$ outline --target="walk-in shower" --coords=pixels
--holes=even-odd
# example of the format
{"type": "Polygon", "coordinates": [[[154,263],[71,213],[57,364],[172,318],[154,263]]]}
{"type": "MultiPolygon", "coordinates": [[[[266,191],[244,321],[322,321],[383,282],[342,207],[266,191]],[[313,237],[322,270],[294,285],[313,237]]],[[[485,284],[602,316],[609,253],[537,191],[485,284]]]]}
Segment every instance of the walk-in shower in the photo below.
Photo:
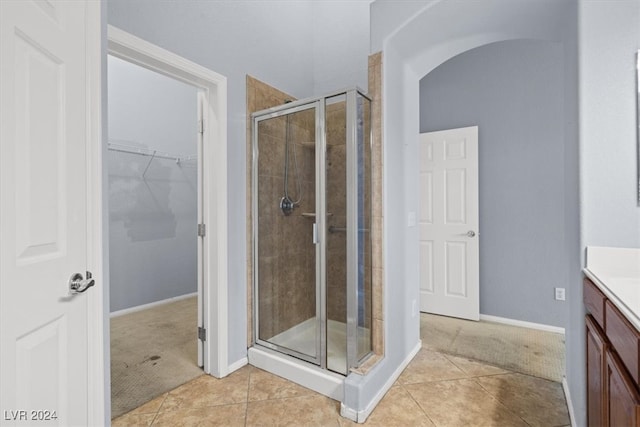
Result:
{"type": "Polygon", "coordinates": [[[371,100],[357,88],[317,98],[296,101],[252,114],[252,200],[254,343],[343,375],[361,364],[372,352],[372,314],[371,175],[371,100]]]}

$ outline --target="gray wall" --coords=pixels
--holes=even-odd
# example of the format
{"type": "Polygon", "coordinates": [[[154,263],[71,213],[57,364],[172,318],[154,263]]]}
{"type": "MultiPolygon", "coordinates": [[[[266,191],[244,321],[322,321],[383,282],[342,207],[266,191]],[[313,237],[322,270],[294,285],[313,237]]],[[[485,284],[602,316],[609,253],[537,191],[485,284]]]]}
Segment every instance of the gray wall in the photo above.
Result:
{"type": "MultiPolygon", "coordinates": [[[[571,260],[563,275],[569,299],[575,282],[579,286],[580,264],[571,256],[579,253],[577,226],[579,218],[577,195],[577,101],[576,19],[575,0],[485,0],[481,1],[426,0],[407,2],[391,0],[376,0],[371,7],[371,52],[384,49],[384,119],[385,271],[386,288],[385,301],[389,304],[385,312],[385,327],[395,333],[387,334],[385,361],[366,378],[359,401],[361,406],[372,400],[374,387],[382,383],[419,337],[418,316],[414,317],[411,308],[419,293],[419,244],[415,227],[406,227],[408,214],[419,210],[419,175],[417,166],[419,130],[419,80],[446,61],[466,51],[495,42],[522,39],[544,40],[562,44],[565,61],[563,72],[564,88],[564,151],[570,155],[564,157],[564,201],[563,216],[565,225],[565,256],[571,260]]],[[[585,425],[583,418],[578,420],[577,425],[585,425]]],[[[577,363],[569,359],[567,365],[577,363]]]]}
{"type": "Polygon", "coordinates": [[[342,0],[338,3],[334,0],[312,0],[313,28],[313,95],[320,95],[348,87],[357,86],[365,90],[367,89],[367,74],[369,47],[369,11],[371,0],[342,0]]]}
{"type": "MultiPolygon", "coordinates": [[[[580,83],[579,87],[580,129],[581,244],[580,259],[584,263],[585,246],[640,247],[640,209],[637,205],[636,171],[638,167],[636,142],[638,122],[636,104],[635,59],[636,52],[640,46],[640,2],[633,0],[611,2],[579,0],[578,28],[580,83]]],[[[567,374],[575,411],[578,416],[578,425],[585,424],[586,402],[584,315],[581,284],[576,280],[575,292],[571,296],[570,322],[567,331],[567,374]]]]}
{"type": "MultiPolygon", "coordinates": [[[[196,231],[197,215],[197,170],[195,161],[177,163],[171,160],[133,154],[109,151],[108,156],[109,186],[109,209],[110,307],[112,312],[197,291],[197,240],[196,231]],[[144,179],[142,175],[148,164],[144,179]]],[[[197,154],[197,92],[195,88],[114,57],[108,57],[108,129],[110,142],[184,156],[197,154]]]]}
{"type": "Polygon", "coordinates": [[[581,162],[583,220],[583,237],[585,245],[640,247],[640,209],[637,202],[637,133],[638,119],[636,106],[637,98],[635,62],[636,52],[640,47],[640,3],[636,0],[616,1],[613,5],[600,1],[580,1],[580,54],[581,162]]]}
{"type": "Polygon", "coordinates": [[[567,264],[564,245],[564,216],[563,48],[559,43],[520,40],[495,43],[468,51],[442,64],[420,80],[420,133],[469,126],[479,125],[480,312],[484,314],[563,327],[566,303],[554,300],[554,287],[565,287],[563,280],[567,264]]]}
{"type": "Polygon", "coordinates": [[[245,76],[249,74],[297,97],[310,96],[312,88],[312,36],[307,29],[311,27],[310,6],[307,2],[274,1],[270,2],[238,1],[205,2],[201,1],[171,1],[163,2],[139,0],[110,0],[109,5],[109,23],[210,69],[227,77],[228,89],[228,170],[227,187],[229,196],[228,231],[228,299],[229,349],[228,360],[230,364],[246,357],[246,222],[245,218],[246,154],[246,99],[245,76]]]}
{"type": "MultiPolygon", "coordinates": [[[[113,25],[221,74],[228,78],[228,176],[227,185],[229,197],[228,227],[229,243],[228,250],[229,364],[246,357],[246,195],[246,102],[245,75],[249,74],[298,98],[314,95],[314,90],[324,90],[329,84],[341,87],[352,86],[366,81],[367,64],[361,64],[363,55],[337,55],[322,46],[337,39],[347,45],[354,36],[352,18],[346,10],[364,11],[349,2],[327,1],[314,6],[317,0],[295,1],[278,0],[264,1],[191,1],[109,0],[108,23],[113,25]],[[331,28],[321,27],[322,31],[333,31],[332,37],[320,37],[314,40],[314,12],[330,10],[341,20],[333,20],[331,28]],[[323,68],[316,74],[313,66],[321,63],[323,68]],[[322,60],[314,61],[315,52],[322,55],[322,60]]],[[[358,32],[368,31],[358,19],[358,32]]]]}

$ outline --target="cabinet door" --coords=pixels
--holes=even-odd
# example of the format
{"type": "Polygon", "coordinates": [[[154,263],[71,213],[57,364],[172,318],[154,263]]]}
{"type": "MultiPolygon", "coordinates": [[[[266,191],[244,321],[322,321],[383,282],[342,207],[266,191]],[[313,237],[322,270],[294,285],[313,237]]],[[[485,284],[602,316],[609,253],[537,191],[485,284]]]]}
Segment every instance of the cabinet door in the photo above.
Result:
{"type": "Polygon", "coordinates": [[[607,400],[608,400],[605,374],[607,343],[605,339],[604,334],[591,315],[586,315],[586,343],[587,365],[587,403],[588,427],[599,427],[608,426],[607,421],[607,400]]]}
{"type": "Polygon", "coordinates": [[[622,363],[616,354],[609,351],[606,352],[607,364],[606,372],[607,374],[607,385],[609,390],[608,403],[608,425],[618,427],[640,427],[640,398],[634,385],[626,372],[622,363]]]}

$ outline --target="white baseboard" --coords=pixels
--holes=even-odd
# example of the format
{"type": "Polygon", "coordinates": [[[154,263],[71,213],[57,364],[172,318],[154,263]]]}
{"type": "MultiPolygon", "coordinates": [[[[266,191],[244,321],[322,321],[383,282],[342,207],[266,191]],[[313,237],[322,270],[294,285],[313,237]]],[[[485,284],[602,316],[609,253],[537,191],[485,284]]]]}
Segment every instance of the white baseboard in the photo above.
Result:
{"type": "Polygon", "coordinates": [[[508,325],[522,327],[561,334],[565,334],[565,329],[561,327],[530,322],[511,319],[495,316],[490,315],[480,314],[480,320],[497,323],[506,324],[508,325]]]}
{"type": "Polygon", "coordinates": [[[410,352],[375,396],[366,408],[360,411],[355,410],[347,407],[341,402],[341,416],[358,423],[364,423],[368,417],[399,377],[404,370],[422,347],[422,342],[419,340],[414,348],[410,352]]]}
{"type": "Polygon", "coordinates": [[[110,313],[110,317],[112,318],[140,311],[162,305],[193,297],[197,296],[197,292],[195,292],[158,301],[129,308],[120,310],[110,313]]]}
{"type": "Polygon", "coordinates": [[[248,359],[249,358],[245,357],[228,366],[227,370],[227,374],[230,374],[248,364],[248,359]]]}
{"type": "Polygon", "coordinates": [[[574,408],[572,402],[568,384],[566,377],[563,377],[562,384],[563,389],[568,409],[571,425],[573,427],[577,427],[575,419],[575,415],[574,408]]]}

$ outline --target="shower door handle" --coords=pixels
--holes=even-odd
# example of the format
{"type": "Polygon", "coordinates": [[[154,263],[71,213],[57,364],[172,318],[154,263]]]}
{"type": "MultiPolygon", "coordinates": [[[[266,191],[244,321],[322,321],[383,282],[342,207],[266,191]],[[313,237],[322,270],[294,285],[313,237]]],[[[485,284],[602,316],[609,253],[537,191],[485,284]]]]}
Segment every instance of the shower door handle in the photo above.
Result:
{"type": "Polygon", "coordinates": [[[317,223],[313,223],[313,234],[312,238],[313,240],[313,244],[317,244],[319,243],[318,236],[318,228],[317,223]]]}

